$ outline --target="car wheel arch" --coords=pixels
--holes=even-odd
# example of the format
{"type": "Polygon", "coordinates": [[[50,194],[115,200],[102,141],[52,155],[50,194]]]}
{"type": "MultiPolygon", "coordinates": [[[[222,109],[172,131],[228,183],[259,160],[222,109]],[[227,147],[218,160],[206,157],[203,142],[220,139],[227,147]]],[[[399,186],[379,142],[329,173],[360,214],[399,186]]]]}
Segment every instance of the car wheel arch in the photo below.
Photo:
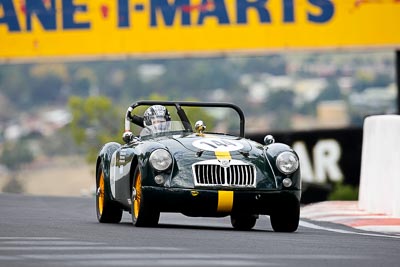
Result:
{"type": "Polygon", "coordinates": [[[138,165],[138,160],[137,156],[134,156],[132,159],[131,165],[130,168],[129,176],[130,176],[129,182],[130,190],[132,190],[134,177],[136,169],[138,165]]]}
{"type": "Polygon", "coordinates": [[[104,175],[106,191],[110,199],[114,199],[114,198],[111,192],[110,183],[110,163],[114,152],[121,148],[121,144],[114,142],[110,142],[103,146],[97,158],[96,167],[96,183],[98,182],[97,179],[98,172],[101,166],[104,175]]]}

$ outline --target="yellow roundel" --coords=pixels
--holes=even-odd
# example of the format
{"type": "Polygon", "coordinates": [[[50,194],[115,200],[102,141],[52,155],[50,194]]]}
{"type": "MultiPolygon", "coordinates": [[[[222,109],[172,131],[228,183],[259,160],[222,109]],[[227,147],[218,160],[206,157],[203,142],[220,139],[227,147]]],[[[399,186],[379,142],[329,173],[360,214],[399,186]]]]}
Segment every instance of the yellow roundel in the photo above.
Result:
{"type": "Polygon", "coordinates": [[[197,191],[193,191],[195,190],[191,191],[191,195],[195,197],[199,195],[199,192],[197,191]]]}

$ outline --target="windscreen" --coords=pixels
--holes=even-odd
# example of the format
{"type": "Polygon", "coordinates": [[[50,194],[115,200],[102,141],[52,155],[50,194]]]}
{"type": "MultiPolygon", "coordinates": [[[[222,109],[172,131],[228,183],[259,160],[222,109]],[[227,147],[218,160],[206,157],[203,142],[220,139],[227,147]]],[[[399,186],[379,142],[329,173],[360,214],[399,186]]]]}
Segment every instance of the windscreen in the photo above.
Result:
{"type": "Polygon", "coordinates": [[[148,126],[144,127],[140,132],[140,136],[145,137],[158,136],[163,135],[174,134],[184,132],[191,132],[190,127],[185,127],[185,125],[180,121],[166,121],[168,122],[163,122],[148,126]]]}

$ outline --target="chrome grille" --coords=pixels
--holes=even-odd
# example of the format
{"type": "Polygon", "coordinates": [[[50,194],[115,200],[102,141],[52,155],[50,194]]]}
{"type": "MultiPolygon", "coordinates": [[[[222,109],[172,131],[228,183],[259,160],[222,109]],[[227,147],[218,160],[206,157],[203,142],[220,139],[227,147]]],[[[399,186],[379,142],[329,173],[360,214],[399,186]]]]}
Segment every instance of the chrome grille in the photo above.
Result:
{"type": "Polygon", "coordinates": [[[209,160],[211,161],[200,162],[193,165],[193,170],[195,185],[198,186],[216,186],[239,187],[255,187],[256,179],[255,171],[255,167],[251,165],[236,160],[232,162],[229,166],[223,167],[218,160],[209,160]]]}

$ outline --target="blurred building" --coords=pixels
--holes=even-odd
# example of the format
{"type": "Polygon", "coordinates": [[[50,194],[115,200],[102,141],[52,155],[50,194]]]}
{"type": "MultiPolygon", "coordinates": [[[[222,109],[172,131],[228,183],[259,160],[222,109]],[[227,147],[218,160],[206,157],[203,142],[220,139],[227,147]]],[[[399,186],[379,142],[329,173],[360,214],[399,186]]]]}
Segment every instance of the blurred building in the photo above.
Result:
{"type": "Polygon", "coordinates": [[[318,103],[317,108],[317,116],[318,126],[321,128],[338,128],[347,127],[350,123],[350,118],[349,116],[346,102],[342,100],[337,100],[333,101],[322,101],[318,103]]]}

